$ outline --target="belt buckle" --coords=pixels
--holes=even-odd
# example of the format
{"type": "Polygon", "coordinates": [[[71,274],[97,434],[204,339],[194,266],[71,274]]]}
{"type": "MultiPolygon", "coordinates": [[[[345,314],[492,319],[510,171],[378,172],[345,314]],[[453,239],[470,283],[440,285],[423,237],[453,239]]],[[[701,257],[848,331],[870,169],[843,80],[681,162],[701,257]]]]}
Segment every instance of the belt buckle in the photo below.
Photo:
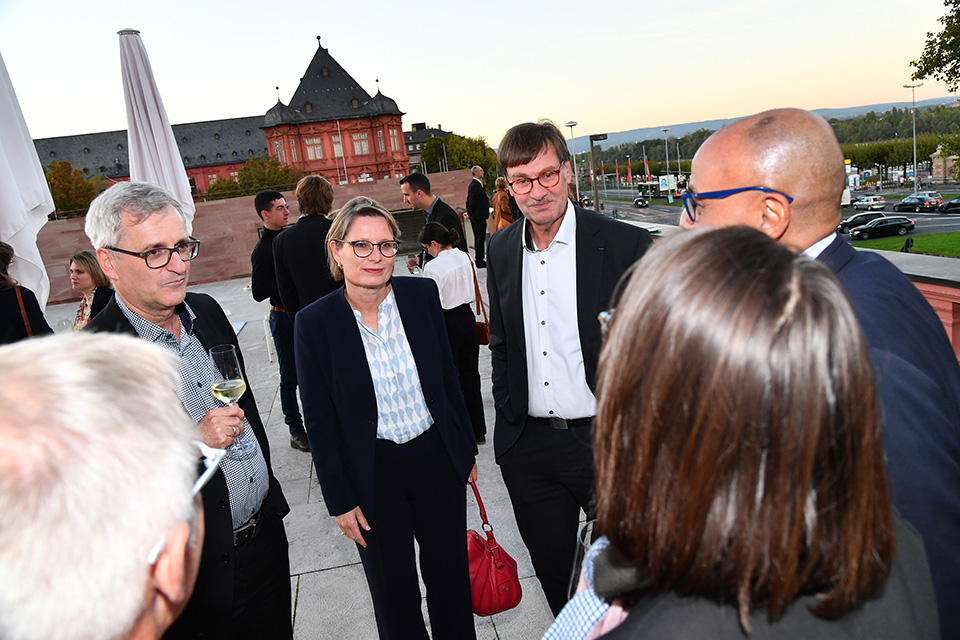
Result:
{"type": "Polygon", "coordinates": [[[551,417],[546,419],[552,428],[556,430],[568,430],[569,426],[566,420],[562,418],[558,417],[551,417]]]}

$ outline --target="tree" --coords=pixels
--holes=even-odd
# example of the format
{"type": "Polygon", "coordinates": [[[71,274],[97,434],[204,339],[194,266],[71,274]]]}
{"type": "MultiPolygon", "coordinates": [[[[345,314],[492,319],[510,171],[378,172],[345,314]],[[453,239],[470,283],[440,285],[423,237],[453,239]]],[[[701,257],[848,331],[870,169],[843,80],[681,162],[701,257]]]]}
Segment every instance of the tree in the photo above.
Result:
{"type": "Polygon", "coordinates": [[[911,79],[916,80],[931,78],[945,82],[949,91],[954,92],[960,83],[960,0],[946,0],[945,5],[948,9],[948,13],[940,18],[939,22],[943,25],[943,29],[938,33],[928,32],[924,49],[921,56],[916,60],[909,63],[915,70],[911,79]]]}
{"type": "Polygon", "coordinates": [[[426,167],[426,171],[439,170],[445,165],[447,170],[469,169],[476,165],[482,167],[485,173],[484,184],[486,190],[492,191],[494,187],[497,160],[495,152],[487,145],[483,137],[470,138],[452,134],[445,138],[437,137],[428,139],[421,148],[421,159],[426,167]]]}
{"type": "Polygon", "coordinates": [[[57,216],[65,218],[84,216],[90,203],[99,193],[101,180],[97,177],[90,179],[85,178],[79,169],[74,169],[68,161],[59,161],[50,163],[45,170],[45,176],[53,198],[56,210],[57,216]]]}
{"type": "Polygon", "coordinates": [[[221,178],[209,186],[207,195],[208,199],[221,199],[254,194],[262,190],[271,189],[280,191],[292,189],[303,176],[303,171],[299,168],[281,163],[278,158],[272,156],[251,158],[239,167],[236,181],[221,178]]]}

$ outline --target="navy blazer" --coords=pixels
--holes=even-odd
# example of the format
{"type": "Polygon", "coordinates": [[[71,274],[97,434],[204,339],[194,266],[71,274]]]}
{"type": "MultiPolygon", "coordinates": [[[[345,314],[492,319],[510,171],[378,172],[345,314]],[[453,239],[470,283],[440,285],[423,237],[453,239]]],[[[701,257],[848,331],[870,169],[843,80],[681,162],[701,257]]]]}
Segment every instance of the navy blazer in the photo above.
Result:
{"type": "MultiPolygon", "coordinates": [[[[328,511],[336,517],[360,506],[369,523],[374,521],[373,486],[378,414],[375,392],[359,328],[342,288],[301,310],[295,325],[296,360],[305,424],[318,477],[328,511]]],[[[451,354],[436,282],[426,278],[393,277],[391,283],[404,330],[415,360],[425,400],[442,443],[458,477],[465,483],[475,461],[477,448],[451,354]]]]}
{"type": "MultiPolygon", "coordinates": [[[[522,270],[524,221],[508,226],[491,237],[488,254],[487,280],[489,296],[493,392],[496,410],[495,452],[498,459],[517,442],[526,424],[528,400],[526,352],[522,297],[522,270]]],[[[576,224],[577,278],[576,282],[578,327],[587,383],[590,389],[595,392],[597,368],[601,344],[598,314],[610,306],[616,286],[622,276],[645,252],[652,244],[651,236],[646,230],[614,220],[575,205],[576,224]]]]}
{"type": "MultiPolygon", "coordinates": [[[[165,639],[194,637],[224,638],[230,626],[222,622],[231,620],[233,609],[234,566],[233,557],[233,527],[227,484],[221,469],[216,473],[202,490],[206,532],[202,550],[201,562],[194,592],[183,613],[164,635],[165,639]]],[[[217,301],[207,294],[187,293],[185,300],[195,314],[194,333],[206,350],[221,343],[236,345],[241,368],[245,379],[249,380],[245,372],[243,357],[234,330],[217,301]]],[[[282,517],[290,511],[279,483],[272,472],[269,444],[250,386],[238,402],[257,438],[269,471],[269,491],[261,508],[272,508],[282,517]]],[[[136,330],[123,313],[113,297],[87,326],[84,330],[131,334],[137,338],[136,330]]]]}
{"type": "Polygon", "coordinates": [[[818,258],[836,274],[848,295],[868,341],[882,415],[888,479],[893,501],[903,517],[919,531],[926,547],[939,606],[943,638],[960,638],[960,367],[939,317],[916,287],[894,265],[876,253],[855,250],[838,236],[818,258]]]}

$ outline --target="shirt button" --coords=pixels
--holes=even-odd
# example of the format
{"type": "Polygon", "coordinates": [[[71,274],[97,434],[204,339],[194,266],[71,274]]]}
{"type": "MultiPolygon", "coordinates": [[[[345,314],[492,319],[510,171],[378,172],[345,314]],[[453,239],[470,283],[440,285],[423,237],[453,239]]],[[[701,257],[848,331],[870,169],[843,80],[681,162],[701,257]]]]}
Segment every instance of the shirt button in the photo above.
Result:
{"type": "Polygon", "coordinates": [[[540,295],[544,295],[545,293],[544,289],[543,291],[542,289],[540,292],[540,295]]]}
{"type": "Polygon", "coordinates": [[[548,412],[551,416],[552,414],[553,416],[554,412],[553,410],[549,410],[548,412]]]}
{"type": "Polygon", "coordinates": [[[545,265],[545,261],[543,260],[541,260],[540,263],[541,265],[545,265]]]}
{"type": "Polygon", "coordinates": [[[545,325],[546,324],[545,321],[541,321],[541,325],[545,325]]]}
{"type": "Polygon", "coordinates": [[[225,552],[222,556],[222,561],[225,563],[229,562],[230,558],[230,554],[226,553],[225,552]]]}
{"type": "Polygon", "coordinates": [[[546,356],[547,354],[546,350],[545,352],[544,350],[542,353],[543,356],[546,356]]]}
{"type": "Polygon", "coordinates": [[[547,381],[545,381],[544,384],[544,386],[549,386],[549,382],[547,381]]]}

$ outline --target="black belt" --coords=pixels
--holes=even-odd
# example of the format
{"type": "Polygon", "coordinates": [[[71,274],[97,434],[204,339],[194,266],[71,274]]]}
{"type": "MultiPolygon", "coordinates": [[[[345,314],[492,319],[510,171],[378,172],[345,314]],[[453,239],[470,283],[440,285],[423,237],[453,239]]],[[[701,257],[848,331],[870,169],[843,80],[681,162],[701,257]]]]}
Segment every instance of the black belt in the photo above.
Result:
{"type": "Polygon", "coordinates": [[[565,419],[557,417],[545,418],[528,416],[528,420],[542,425],[549,426],[558,430],[564,430],[581,427],[592,425],[593,417],[586,417],[574,419],[565,419]]]}
{"type": "Polygon", "coordinates": [[[247,522],[237,529],[233,531],[234,545],[235,547],[240,546],[248,542],[254,537],[260,517],[260,512],[256,512],[247,522]]]}

